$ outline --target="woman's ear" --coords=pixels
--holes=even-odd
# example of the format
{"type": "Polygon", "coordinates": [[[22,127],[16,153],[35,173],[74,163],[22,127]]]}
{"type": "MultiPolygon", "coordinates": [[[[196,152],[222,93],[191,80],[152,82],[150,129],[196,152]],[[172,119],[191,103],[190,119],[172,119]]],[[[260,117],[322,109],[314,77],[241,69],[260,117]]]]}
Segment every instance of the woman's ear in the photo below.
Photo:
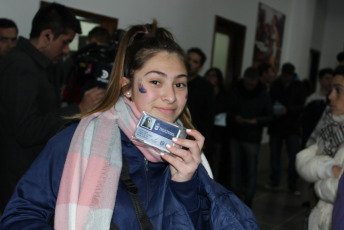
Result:
{"type": "Polygon", "coordinates": [[[132,95],[132,91],[130,87],[130,80],[128,78],[124,77],[122,77],[121,82],[121,87],[123,95],[127,97],[129,99],[130,99],[132,95]]]}

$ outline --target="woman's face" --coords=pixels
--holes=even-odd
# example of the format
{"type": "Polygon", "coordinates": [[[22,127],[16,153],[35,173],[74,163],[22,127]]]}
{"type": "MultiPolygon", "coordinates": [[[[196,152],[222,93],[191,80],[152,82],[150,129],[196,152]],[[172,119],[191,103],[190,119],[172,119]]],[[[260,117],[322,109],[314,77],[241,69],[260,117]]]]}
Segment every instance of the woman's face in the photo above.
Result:
{"type": "Polygon", "coordinates": [[[130,94],[125,93],[125,95],[133,101],[140,112],[144,111],[163,120],[170,122],[174,122],[181,114],[186,104],[188,92],[187,87],[187,71],[185,66],[176,53],[159,52],[145,63],[143,67],[134,73],[134,81],[132,85],[132,89],[129,90],[130,94]]]}
{"type": "Polygon", "coordinates": [[[337,75],[333,78],[332,83],[332,89],[329,96],[330,104],[331,111],[333,115],[339,115],[344,114],[344,76],[338,75],[337,75]]]}
{"type": "Polygon", "coordinates": [[[217,86],[218,82],[218,80],[217,75],[215,70],[212,70],[208,72],[209,73],[205,75],[205,79],[209,81],[213,86],[217,86]]]}

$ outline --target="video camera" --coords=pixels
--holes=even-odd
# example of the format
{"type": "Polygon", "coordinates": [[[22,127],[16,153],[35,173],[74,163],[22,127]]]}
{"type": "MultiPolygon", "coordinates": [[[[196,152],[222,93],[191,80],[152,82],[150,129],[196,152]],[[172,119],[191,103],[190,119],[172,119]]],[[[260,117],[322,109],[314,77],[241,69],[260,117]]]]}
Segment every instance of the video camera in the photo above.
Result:
{"type": "Polygon", "coordinates": [[[99,45],[96,43],[92,43],[80,49],[75,53],[71,57],[73,63],[73,67],[71,72],[68,76],[68,80],[65,88],[63,91],[63,101],[64,101],[70,104],[73,103],[79,103],[81,99],[84,92],[94,87],[105,88],[107,87],[112,69],[113,64],[115,59],[120,41],[125,31],[118,29],[120,30],[115,30],[110,39],[110,42],[108,46],[103,45],[99,45]]]}

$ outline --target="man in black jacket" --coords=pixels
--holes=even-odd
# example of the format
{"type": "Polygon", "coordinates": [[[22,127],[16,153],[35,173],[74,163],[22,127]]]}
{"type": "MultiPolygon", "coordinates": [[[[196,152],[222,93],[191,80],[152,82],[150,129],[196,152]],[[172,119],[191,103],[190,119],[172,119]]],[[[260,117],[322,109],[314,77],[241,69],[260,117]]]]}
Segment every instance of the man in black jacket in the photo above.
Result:
{"type": "Polygon", "coordinates": [[[193,124],[200,133],[205,137],[204,152],[209,162],[210,166],[214,165],[212,161],[211,151],[208,147],[214,124],[215,110],[215,97],[213,87],[210,82],[209,82],[199,75],[199,73],[202,69],[203,65],[206,60],[206,56],[201,49],[194,47],[196,48],[190,48],[187,53],[189,63],[188,80],[188,100],[187,105],[190,111],[192,119],[193,124]]]}
{"type": "Polygon", "coordinates": [[[2,59],[4,55],[10,51],[16,45],[18,33],[18,29],[17,26],[14,21],[11,20],[6,18],[0,18],[0,60],[2,59]]]}
{"type": "Polygon", "coordinates": [[[295,161],[296,155],[301,149],[301,133],[300,118],[303,108],[306,96],[303,85],[296,74],[294,65],[290,63],[285,63],[282,67],[281,75],[272,85],[270,91],[271,98],[274,109],[274,118],[268,130],[269,135],[271,175],[270,176],[270,183],[265,185],[267,189],[276,188],[280,185],[281,171],[281,157],[283,142],[285,141],[287,151],[289,159],[288,166],[288,189],[296,195],[300,193],[297,188],[297,180],[298,176],[295,167],[295,161]]]}
{"type": "Polygon", "coordinates": [[[227,113],[227,124],[230,135],[230,189],[240,197],[244,197],[243,200],[251,208],[255,190],[257,179],[258,156],[263,132],[263,127],[268,125],[272,119],[272,107],[270,97],[265,86],[259,79],[259,74],[257,69],[253,67],[249,67],[245,71],[243,79],[240,80],[232,92],[229,97],[229,105],[227,113]],[[247,184],[245,194],[240,194],[246,182],[247,184]]]}
{"type": "Polygon", "coordinates": [[[97,89],[87,93],[82,102],[62,109],[60,104],[62,68],[57,65],[69,51],[69,44],[77,33],[81,32],[80,22],[75,17],[65,6],[54,3],[42,7],[34,17],[29,40],[20,36],[17,46],[7,54],[0,64],[0,143],[1,149],[0,162],[0,212],[3,210],[13,191],[18,181],[41,151],[48,139],[58,132],[67,121],[63,116],[69,116],[80,112],[84,112],[93,107],[100,99],[103,92],[97,89]]]}

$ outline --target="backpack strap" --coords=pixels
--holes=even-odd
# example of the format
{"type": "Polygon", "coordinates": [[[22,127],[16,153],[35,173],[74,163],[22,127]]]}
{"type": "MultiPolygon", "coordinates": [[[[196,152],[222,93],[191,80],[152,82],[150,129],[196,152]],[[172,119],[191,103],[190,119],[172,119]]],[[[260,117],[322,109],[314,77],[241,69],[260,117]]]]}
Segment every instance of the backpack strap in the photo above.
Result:
{"type": "MultiPolygon", "coordinates": [[[[138,192],[138,188],[130,177],[129,174],[129,166],[124,156],[122,156],[122,169],[120,177],[120,179],[124,184],[130,197],[132,203],[134,207],[135,212],[138,222],[139,222],[140,230],[154,230],[154,228],[149,219],[144,209],[139,197],[137,193],[138,192]]],[[[50,216],[48,220],[48,224],[52,227],[54,226],[54,216],[55,212],[53,212],[50,216]]],[[[119,230],[119,229],[116,225],[116,224],[111,221],[110,230],[119,230]]]]}
{"type": "Polygon", "coordinates": [[[130,177],[129,174],[129,166],[124,156],[122,156],[122,169],[120,177],[121,181],[124,183],[126,188],[128,192],[132,203],[134,207],[137,219],[141,230],[154,230],[153,226],[148,217],[145,211],[138,195],[138,188],[130,177]]]}

